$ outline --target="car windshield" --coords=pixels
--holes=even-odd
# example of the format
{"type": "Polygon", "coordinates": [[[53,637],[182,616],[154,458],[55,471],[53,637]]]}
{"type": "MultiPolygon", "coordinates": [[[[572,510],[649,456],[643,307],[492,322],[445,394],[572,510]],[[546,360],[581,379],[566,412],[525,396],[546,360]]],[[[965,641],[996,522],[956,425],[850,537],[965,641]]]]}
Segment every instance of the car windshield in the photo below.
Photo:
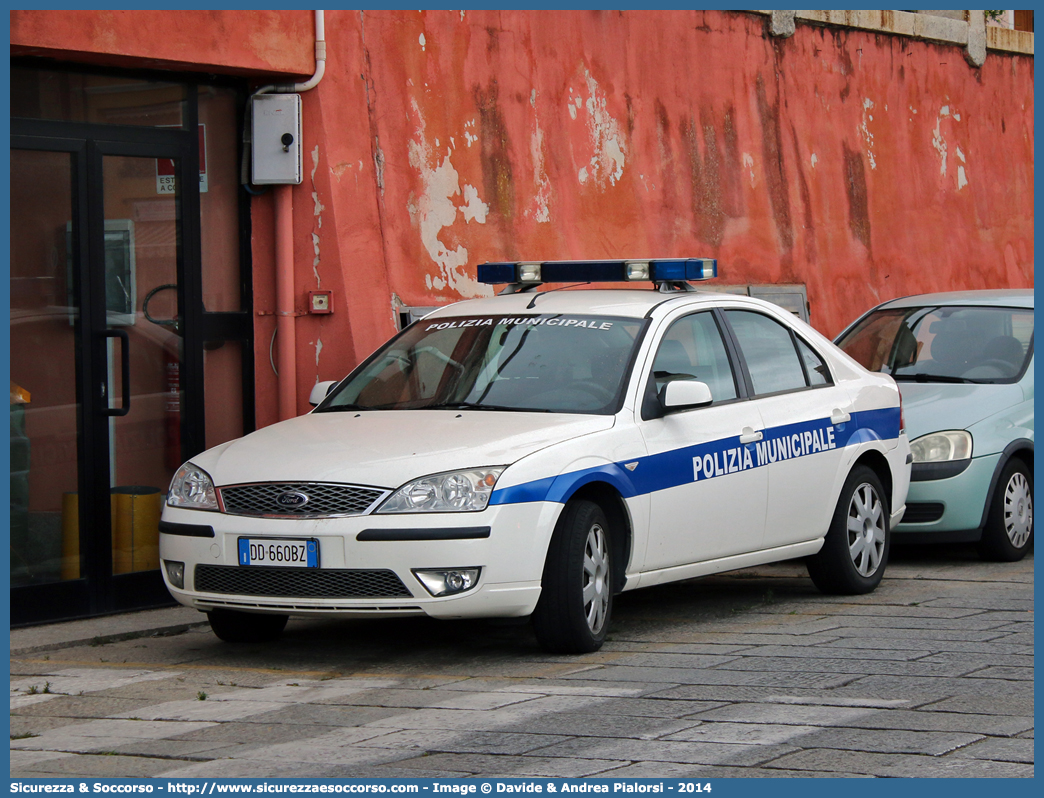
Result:
{"type": "Polygon", "coordinates": [[[888,373],[898,380],[936,382],[1009,383],[1023,373],[1033,345],[1033,310],[1029,308],[970,306],[926,306],[878,310],[868,315],[838,341],[838,346],[869,370],[888,373]]]}
{"type": "Polygon", "coordinates": [[[487,316],[445,317],[417,322],[382,348],[348,378],[318,409],[317,413],[344,410],[465,409],[610,414],[616,411],[630,360],[646,320],[604,316],[535,314],[524,316],[487,316]]]}

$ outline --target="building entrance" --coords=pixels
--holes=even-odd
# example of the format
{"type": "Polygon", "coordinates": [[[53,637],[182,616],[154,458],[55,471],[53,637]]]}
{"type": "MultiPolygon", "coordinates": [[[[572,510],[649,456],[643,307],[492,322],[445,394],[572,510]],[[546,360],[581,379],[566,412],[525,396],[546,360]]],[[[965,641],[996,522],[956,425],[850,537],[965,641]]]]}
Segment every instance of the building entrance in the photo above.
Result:
{"type": "MultiPolygon", "coordinates": [[[[202,134],[196,118],[196,95],[180,84],[41,73],[20,76],[22,92],[13,99],[11,170],[11,618],[13,625],[170,603],[158,569],[159,512],[172,475],[186,458],[205,448],[205,344],[216,351],[226,343],[207,333],[215,327],[236,327],[207,317],[245,315],[203,313],[200,249],[200,171],[202,134]],[[30,97],[25,84],[36,85],[36,97],[30,97]]],[[[244,370],[240,357],[219,381],[243,384],[244,370]]],[[[242,403],[236,413],[242,433],[242,403]]]]}

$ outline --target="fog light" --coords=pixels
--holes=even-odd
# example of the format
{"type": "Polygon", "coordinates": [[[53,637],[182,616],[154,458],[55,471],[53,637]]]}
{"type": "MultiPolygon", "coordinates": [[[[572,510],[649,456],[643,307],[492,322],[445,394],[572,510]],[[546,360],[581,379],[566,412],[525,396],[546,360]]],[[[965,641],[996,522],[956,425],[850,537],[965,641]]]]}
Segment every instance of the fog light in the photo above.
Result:
{"type": "Polygon", "coordinates": [[[432,596],[437,597],[461,593],[471,589],[477,584],[481,570],[478,566],[473,568],[433,569],[416,569],[412,572],[425,588],[432,596]]]}
{"type": "Polygon", "coordinates": [[[184,589],[184,575],[185,567],[183,562],[168,561],[164,561],[164,564],[168,580],[174,588],[184,589]]]}

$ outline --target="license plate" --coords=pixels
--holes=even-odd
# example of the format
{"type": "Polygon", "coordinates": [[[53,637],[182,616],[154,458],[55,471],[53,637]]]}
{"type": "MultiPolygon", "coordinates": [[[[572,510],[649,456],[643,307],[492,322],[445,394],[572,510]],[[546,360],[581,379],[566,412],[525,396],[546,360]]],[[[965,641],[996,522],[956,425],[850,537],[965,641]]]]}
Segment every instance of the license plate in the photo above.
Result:
{"type": "Polygon", "coordinates": [[[319,563],[319,545],[317,539],[302,539],[238,538],[238,565],[257,565],[287,567],[318,568],[319,563]]]}

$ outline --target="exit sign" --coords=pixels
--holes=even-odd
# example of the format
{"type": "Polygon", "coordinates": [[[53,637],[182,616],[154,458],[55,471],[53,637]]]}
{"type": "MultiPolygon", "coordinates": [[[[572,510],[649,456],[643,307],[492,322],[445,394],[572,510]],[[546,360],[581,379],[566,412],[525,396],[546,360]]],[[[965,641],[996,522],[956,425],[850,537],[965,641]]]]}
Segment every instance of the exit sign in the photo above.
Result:
{"type": "MultiPolygon", "coordinates": [[[[176,194],[176,176],[174,160],[169,158],[157,158],[157,194],[176,194]]],[[[208,190],[208,184],[206,162],[206,148],[205,125],[199,123],[199,191],[205,194],[208,190]]]]}

